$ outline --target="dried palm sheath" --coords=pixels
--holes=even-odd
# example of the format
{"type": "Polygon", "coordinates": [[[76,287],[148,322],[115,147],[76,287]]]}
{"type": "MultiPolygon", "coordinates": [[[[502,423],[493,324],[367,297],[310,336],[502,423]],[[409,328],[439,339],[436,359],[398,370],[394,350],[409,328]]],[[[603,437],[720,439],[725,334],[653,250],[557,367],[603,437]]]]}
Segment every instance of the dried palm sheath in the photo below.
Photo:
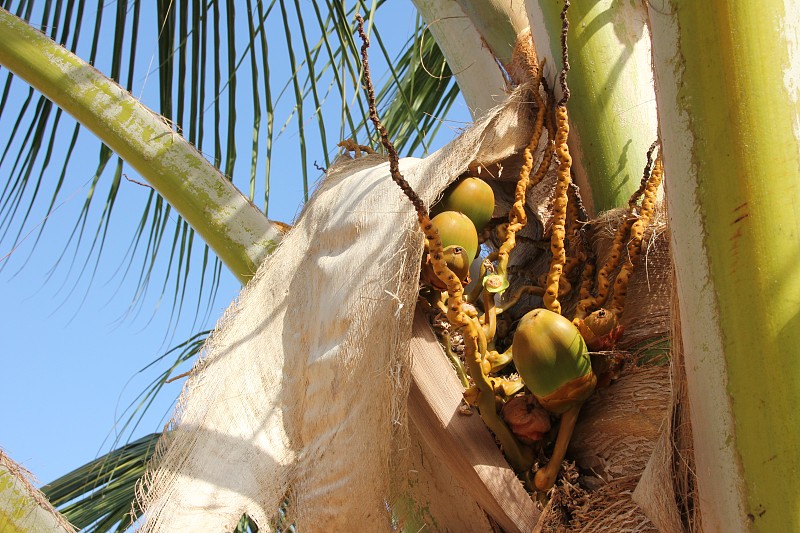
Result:
{"type": "MultiPolygon", "coordinates": [[[[280,246],[265,262],[221,320],[185,386],[176,412],[139,493],[146,514],[141,527],[147,531],[230,531],[243,512],[265,527],[288,496],[290,516],[301,531],[331,530],[387,531],[395,523],[420,517],[430,528],[458,530],[474,515],[473,531],[490,527],[479,506],[440,468],[429,464],[434,455],[409,427],[407,412],[411,357],[409,350],[423,241],[412,206],[389,178],[388,165],[373,157],[333,166],[280,246]],[[449,523],[457,506],[463,508],[458,522],[449,523]],[[439,490],[444,484],[451,487],[449,496],[439,490]]],[[[400,171],[428,204],[472,162],[500,162],[526,144],[531,132],[529,110],[520,91],[444,148],[422,160],[402,159],[400,171]]]]}
{"type": "Polygon", "coordinates": [[[696,484],[688,396],[678,312],[678,303],[673,281],[673,291],[671,301],[673,318],[672,323],[671,378],[672,392],[667,419],[641,480],[632,497],[662,532],[668,533],[685,531],[698,532],[703,530],[699,507],[695,503],[698,497],[696,484]]]}

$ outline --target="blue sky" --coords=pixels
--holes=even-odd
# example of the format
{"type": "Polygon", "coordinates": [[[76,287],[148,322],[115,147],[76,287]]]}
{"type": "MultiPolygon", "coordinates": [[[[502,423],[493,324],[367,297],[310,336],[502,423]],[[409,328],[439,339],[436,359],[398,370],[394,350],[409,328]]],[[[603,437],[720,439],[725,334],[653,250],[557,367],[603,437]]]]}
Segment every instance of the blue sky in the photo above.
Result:
{"type": "MultiPolygon", "coordinates": [[[[33,233],[12,250],[13,238],[0,239],[0,321],[5,327],[2,362],[4,385],[0,390],[0,447],[45,483],[108,451],[119,434],[119,424],[128,405],[165,368],[163,364],[139,373],[151,360],[199,330],[210,328],[239,291],[238,282],[226,271],[222,274],[220,288],[206,310],[206,299],[198,319],[193,311],[197,299],[190,295],[179,320],[172,319],[172,294],[169,287],[162,302],[159,297],[163,275],[157,275],[148,293],[132,308],[138,275],[136,271],[123,278],[133,228],[137,225],[149,191],[143,186],[123,180],[100,265],[89,284],[91,269],[80,277],[83,258],[91,243],[102,200],[93,207],[90,227],[74,267],[70,268],[71,253],[53,268],[71,232],[87,194],[98,156],[99,143],[86,132],[81,137],[55,210],[47,219],[44,235],[33,247],[39,224],[44,221],[49,194],[34,206],[20,234],[33,233]]],[[[297,123],[295,118],[275,143],[269,216],[289,223],[299,211],[302,203],[302,187],[298,174],[297,123]]],[[[409,1],[391,0],[380,10],[378,23],[389,48],[396,51],[414,29],[414,13],[409,1]]],[[[133,434],[125,433],[122,441],[162,429],[184,382],[180,380],[167,386],[133,434]]],[[[157,60],[155,35],[145,36],[138,46],[139,61],[144,64],[135,78],[134,93],[152,108],[157,108],[157,75],[144,76],[148,62],[157,60]]],[[[236,132],[239,154],[233,180],[241,187],[247,187],[251,134],[247,105],[236,106],[240,119],[236,132]]],[[[307,146],[312,181],[320,178],[311,163],[324,161],[319,142],[307,146]]],[[[456,121],[443,128],[433,146],[439,147],[464,125],[456,121]]],[[[0,120],[0,145],[5,146],[6,136],[17,114],[6,112],[0,120]]],[[[27,95],[27,86],[17,82],[8,107],[20,106],[27,95]]],[[[291,95],[287,95],[275,121],[279,128],[291,110],[291,95]]],[[[287,68],[285,55],[271,51],[271,69],[287,68]]],[[[283,45],[282,27],[266,33],[276,49],[283,45]]],[[[381,63],[373,50],[375,85],[383,82],[381,63]]],[[[448,118],[456,120],[469,120],[464,106],[461,102],[448,118]]],[[[45,183],[56,179],[62,167],[53,163],[45,172],[45,183]]],[[[9,166],[0,166],[0,184],[9,180],[9,166]]],[[[103,49],[96,66],[108,74],[103,55],[103,49]]],[[[186,292],[191,295],[199,289],[195,278],[186,292]]],[[[126,166],[124,171],[132,180],[142,180],[126,166]]],[[[89,38],[77,53],[86,58],[89,38]]],[[[106,187],[112,174],[107,170],[100,187],[106,187]]],[[[246,91],[250,81],[240,78],[239,87],[246,91]]],[[[258,185],[256,198],[263,196],[263,185],[258,185]]],[[[329,146],[339,141],[329,134],[329,146]]],[[[71,126],[63,128],[67,140],[71,126]]]]}

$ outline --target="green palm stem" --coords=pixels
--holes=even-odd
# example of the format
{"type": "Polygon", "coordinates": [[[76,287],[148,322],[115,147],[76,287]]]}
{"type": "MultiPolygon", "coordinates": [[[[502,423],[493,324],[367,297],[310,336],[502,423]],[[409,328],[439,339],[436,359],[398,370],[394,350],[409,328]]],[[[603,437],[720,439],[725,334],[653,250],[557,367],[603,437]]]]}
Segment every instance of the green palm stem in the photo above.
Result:
{"type": "Polygon", "coordinates": [[[23,469],[17,465],[0,450],[0,531],[12,533],[23,533],[31,531],[45,531],[57,533],[70,533],[76,531],[71,526],[47,501],[44,495],[34,488],[23,469]]]}
{"type": "Polygon", "coordinates": [[[191,225],[220,258],[242,282],[246,282],[253,274],[260,263],[279,242],[281,234],[251,202],[189,143],[176,133],[164,119],[144,106],[118,85],[85,62],[7,11],[0,8],[0,63],[67,112],[96,135],[112,150],[118,154],[152,185],[191,225]]]}
{"type": "Polygon", "coordinates": [[[470,387],[469,380],[459,356],[453,351],[449,332],[446,332],[442,337],[446,353],[462,385],[466,389],[470,387]]]}
{"type": "Polygon", "coordinates": [[[527,30],[529,25],[523,1],[494,0],[455,0],[469,19],[474,24],[482,39],[502,65],[507,67],[512,64],[517,37],[527,30]]]}
{"type": "MultiPolygon", "coordinates": [[[[597,213],[624,205],[638,187],[648,148],[656,138],[658,119],[652,78],[650,37],[647,28],[647,14],[644,2],[605,0],[572,0],[568,13],[569,24],[568,45],[570,69],[568,79],[571,95],[569,100],[570,136],[569,144],[575,178],[583,193],[583,201],[589,213],[597,213]]],[[[527,0],[526,5],[539,60],[546,60],[545,76],[552,80],[562,67],[560,38],[562,26],[560,14],[564,4],[562,0],[527,0]]]]}
{"type": "Polygon", "coordinates": [[[483,370],[483,354],[487,353],[486,339],[477,318],[468,318],[463,331],[464,345],[465,349],[464,356],[470,376],[472,376],[477,392],[477,405],[480,411],[481,417],[486,425],[494,434],[500,444],[508,462],[518,474],[528,474],[533,464],[533,454],[531,449],[518,441],[497,411],[496,396],[492,382],[483,370]]]}
{"type": "Polygon", "coordinates": [[[710,531],[800,531],[800,418],[796,415],[800,399],[800,213],[800,54],[797,44],[800,30],[800,7],[797,2],[720,0],[689,2],[670,0],[651,11],[653,45],[671,234],[683,347],[691,414],[699,500],[703,529],[710,531]]]}

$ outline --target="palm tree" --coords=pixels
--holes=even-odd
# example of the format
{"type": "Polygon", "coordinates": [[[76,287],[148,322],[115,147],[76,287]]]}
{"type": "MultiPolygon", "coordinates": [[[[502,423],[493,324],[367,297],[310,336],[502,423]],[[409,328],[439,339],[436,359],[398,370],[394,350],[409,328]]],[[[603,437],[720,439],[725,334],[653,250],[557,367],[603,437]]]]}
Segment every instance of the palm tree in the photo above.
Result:
{"type": "MultiPolygon", "coordinates": [[[[799,395],[795,357],[787,357],[800,340],[800,286],[791,280],[798,247],[772,243],[796,242],[798,231],[798,99],[792,35],[799,33],[800,9],[793,3],[770,1],[757,7],[723,0],[699,4],[671,1],[637,19],[643,7],[612,6],[602,2],[576,2],[572,17],[579,29],[570,34],[573,67],[584,65],[571,82],[576,93],[573,116],[580,143],[573,148],[583,162],[576,172],[598,211],[622,204],[635,188],[636,173],[625,165],[653,140],[647,133],[592,135],[598,124],[611,126],[625,108],[616,107],[641,86],[638,77],[637,45],[648,28],[652,31],[657,103],[668,183],[666,190],[670,215],[682,333],[678,341],[686,355],[702,522],[713,529],[779,529],[797,525],[798,484],[783,472],[797,471],[796,449],[800,438],[791,410],[799,395]],[[603,76],[589,59],[601,53],[593,48],[602,36],[617,41],[617,61],[605,64],[613,75],[603,76]]],[[[414,76],[416,65],[437,65],[445,73],[439,50],[445,56],[472,111],[479,115],[509,77],[515,80],[514,55],[516,41],[530,21],[539,57],[560,66],[552,41],[559,33],[558,2],[527,2],[527,13],[519,3],[417,0],[416,5],[437,41],[416,39],[395,65],[406,65],[391,81],[399,96],[384,115],[400,145],[421,140],[420,131],[400,128],[405,113],[440,113],[454,97],[454,89],[435,78],[414,76]]],[[[359,78],[347,12],[340,3],[328,3],[330,16],[317,9],[299,18],[297,29],[289,22],[286,3],[249,6],[254,20],[264,21],[274,5],[288,33],[300,31],[304,60],[297,60],[289,42],[292,77],[287,85],[294,94],[298,122],[307,125],[302,103],[313,102],[315,112],[321,108],[320,90],[327,78],[344,95],[344,77],[317,65],[339,66],[351,80],[359,78]],[[322,37],[316,45],[303,26],[303,18],[317,21],[322,37]],[[307,66],[308,82],[299,80],[299,65],[307,66]]],[[[189,203],[178,209],[242,280],[280,237],[265,218],[249,217],[250,205],[241,200],[242,226],[265,236],[254,251],[241,242],[226,257],[218,240],[221,232],[191,210],[203,202],[187,200],[189,192],[154,183],[162,173],[135,166],[142,147],[123,153],[132,142],[116,145],[104,134],[103,140],[126,157],[172,204],[189,203]]],[[[160,16],[161,113],[184,129],[191,141],[197,125],[185,126],[183,105],[172,105],[172,93],[186,94],[186,88],[173,89],[171,73],[176,72],[179,85],[185,78],[186,53],[198,32],[208,31],[205,16],[190,17],[163,4],[160,16]]],[[[60,80],[39,76],[32,51],[15,59],[0,44],[0,62],[42,90],[60,80]]],[[[235,155],[232,133],[236,109],[231,98],[228,110],[228,146],[223,152],[221,138],[215,141],[215,164],[230,176],[235,155]]],[[[363,118],[363,100],[354,96],[356,104],[343,106],[344,137],[370,131],[363,118]]],[[[266,54],[266,32],[257,23],[250,27],[249,60],[258,66],[257,49],[266,54]]],[[[216,75],[215,94],[220,94],[224,81],[235,87],[237,59],[228,45],[228,76],[216,75]]],[[[69,111],[103,129],[105,119],[69,111]]],[[[150,137],[176,136],[166,123],[150,137]]],[[[316,112],[319,133],[325,139],[324,113],[316,112]]],[[[188,107],[199,112],[205,104],[197,94],[188,107]]],[[[632,123],[649,129],[648,111],[632,123]]],[[[300,165],[306,191],[309,173],[304,157],[300,165]]],[[[123,28],[127,7],[119,8],[117,28],[123,28]]],[[[221,7],[212,3],[213,20],[219,25],[221,7]]],[[[39,143],[25,150],[36,156],[39,143]]],[[[17,23],[3,13],[8,28],[17,23]]],[[[42,117],[51,111],[41,102],[42,117]]]]}

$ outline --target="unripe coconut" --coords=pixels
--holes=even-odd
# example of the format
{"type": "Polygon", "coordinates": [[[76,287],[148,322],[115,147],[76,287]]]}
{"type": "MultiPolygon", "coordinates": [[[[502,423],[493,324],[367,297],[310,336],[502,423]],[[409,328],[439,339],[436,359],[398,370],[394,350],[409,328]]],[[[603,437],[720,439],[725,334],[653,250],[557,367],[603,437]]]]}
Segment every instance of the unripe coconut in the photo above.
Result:
{"type": "Polygon", "coordinates": [[[469,278],[469,270],[471,262],[464,248],[457,246],[446,246],[443,251],[443,256],[448,267],[463,282],[468,282],[469,278]]]}
{"type": "Polygon", "coordinates": [[[443,248],[446,249],[451,246],[455,246],[463,248],[466,252],[467,258],[467,270],[477,254],[478,248],[478,239],[477,232],[474,225],[470,219],[462,213],[454,211],[445,211],[435,216],[431,221],[438,231],[441,239],[443,248]]]}
{"type": "Polygon", "coordinates": [[[495,200],[492,188],[484,181],[475,177],[468,177],[452,183],[444,193],[441,201],[437,206],[437,211],[456,211],[464,214],[469,217],[478,231],[482,230],[490,220],[494,210],[495,200]]]}
{"type": "MultiPolygon", "coordinates": [[[[477,254],[478,244],[478,239],[476,230],[470,219],[461,213],[450,211],[446,211],[434,217],[431,221],[437,229],[443,246],[443,257],[449,269],[465,284],[469,282],[469,273],[470,265],[477,254]]],[[[446,285],[435,273],[430,259],[426,254],[423,258],[422,269],[422,278],[423,282],[439,290],[446,290],[446,285]]]]}
{"type": "Polygon", "coordinates": [[[569,320],[557,313],[544,309],[534,309],[522,317],[513,339],[512,350],[516,368],[526,385],[545,409],[557,414],[563,413],[575,405],[583,402],[592,392],[596,383],[585,341],[576,328],[569,320]]]}
{"type": "Polygon", "coordinates": [[[576,325],[584,338],[590,350],[597,352],[611,350],[622,335],[623,327],[619,324],[615,313],[602,308],[592,313],[582,321],[578,321],[576,325]]]}

